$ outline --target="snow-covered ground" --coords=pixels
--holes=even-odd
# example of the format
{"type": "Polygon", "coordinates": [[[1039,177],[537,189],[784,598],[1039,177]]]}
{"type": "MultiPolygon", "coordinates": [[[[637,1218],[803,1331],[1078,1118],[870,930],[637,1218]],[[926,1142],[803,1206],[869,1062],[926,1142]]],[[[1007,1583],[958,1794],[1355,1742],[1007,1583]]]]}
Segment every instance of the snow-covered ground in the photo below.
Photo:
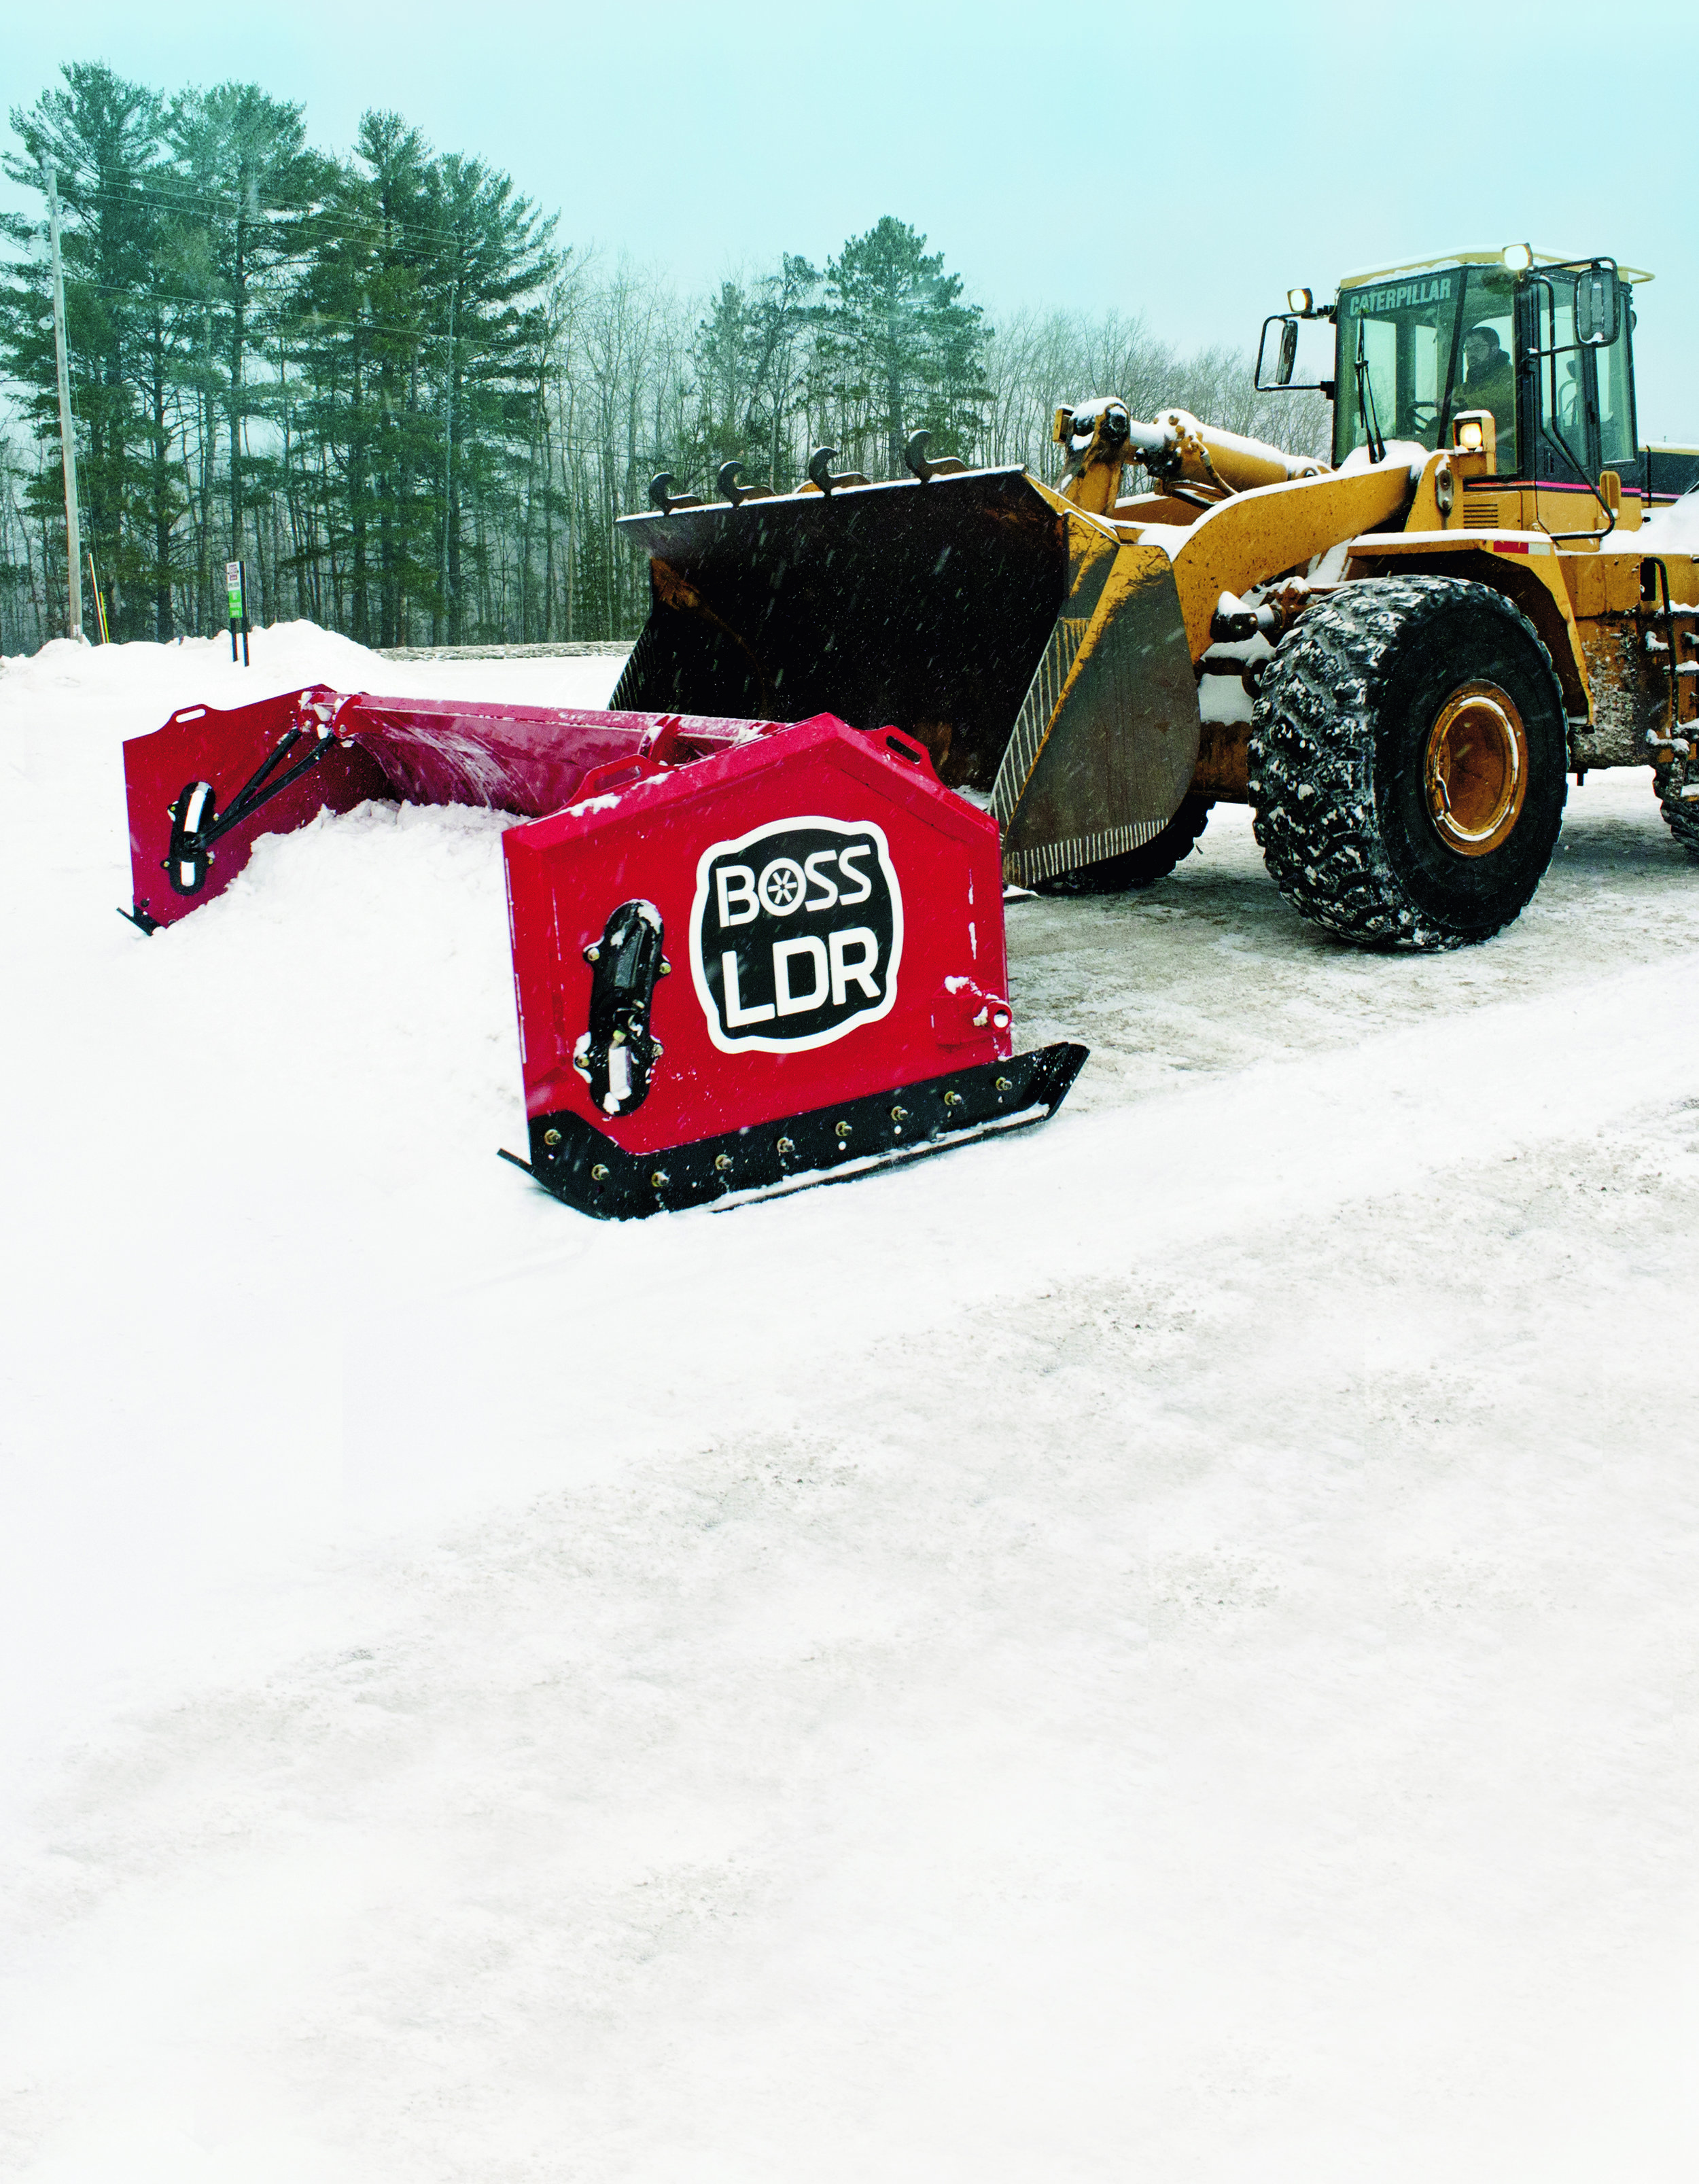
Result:
{"type": "Polygon", "coordinates": [[[303,683],[600,702],[615,660],[393,666],[304,628],[261,633],[246,677],[214,645],[47,651],[0,670],[0,884],[4,906],[3,1784],[0,2170],[36,2184],[800,2184],[1686,2178],[1697,2142],[1695,1310],[1699,1299],[1699,875],[1667,840],[1645,775],[1592,777],[1533,909],[1486,948],[1417,961],[1358,956],[1301,926],[1265,878],[1242,811],[1218,810],[1197,859],[1142,899],[1011,907],[1014,993],[1024,1039],[1081,1036],[1095,1058],[1054,1124],[840,1190],[613,1228],[574,1217],[493,1156],[523,1139],[496,821],[469,812],[370,810],[265,845],[228,896],[150,943],[112,914],[128,897],[119,743],[172,710],[303,683]]]}

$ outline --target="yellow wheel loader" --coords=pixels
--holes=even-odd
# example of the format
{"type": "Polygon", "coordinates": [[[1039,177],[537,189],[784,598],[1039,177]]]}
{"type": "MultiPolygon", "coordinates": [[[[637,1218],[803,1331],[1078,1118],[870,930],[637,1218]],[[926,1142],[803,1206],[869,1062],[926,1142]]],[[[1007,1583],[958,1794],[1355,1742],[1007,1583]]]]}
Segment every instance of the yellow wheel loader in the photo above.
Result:
{"type": "Polygon", "coordinates": [[[1560,261],[1517,246],[1355,276],[1327,303],[1301,289],[1264,326],[1256,376],[1264,391],[1316,389],[1333,405],[1331,460],[1287,454],[1172,410],[1145,424],[1111,396],[1057,410],[1053,428],[1066,460],[1054,487],[1017,468],[972,471],[913,436],[905,479],[872,484],[819,449],[799,491],[779,495],[726,464],[711,504],[653,484],[650,511],[621,521],[650,559],[652,610],[612,702],[616,708],[796,720],[827,710],[862,729],[893,726],[924,744],[943,779],[995,814],[1006,882],[1061,892],[1139,887],[1173,869],[1219,800],[1249,802],[1271,875],[1301,914],[1359,943],[1434,949],[1485,939],[1520,913],[1553,854],[1569,782],[1596,767],[1649,764],[1676,840],[1699,855],[1699,577],[1692,555],[1662,549],[1669,505],[1699,476],[1699,451],[1641,445],[1635,425],[1631,273],[1607,258],[1560,261]],[[1150,489],[1122,493],[1135,466],[1150,489]]]}

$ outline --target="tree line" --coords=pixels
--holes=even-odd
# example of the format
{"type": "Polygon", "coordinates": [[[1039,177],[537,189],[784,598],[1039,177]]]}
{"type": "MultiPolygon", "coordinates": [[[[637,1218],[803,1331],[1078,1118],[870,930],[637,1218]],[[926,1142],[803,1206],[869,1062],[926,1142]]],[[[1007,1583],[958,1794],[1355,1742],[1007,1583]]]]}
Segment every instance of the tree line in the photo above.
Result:
{"type": "Polygon", "coordinates": [[[51,169],[60,196],[70,375],[83,535],[114,640],[210,633],[225,622],[223,561],[244,559],[254,621],[305,617],[373,645],[620,638],[634,633],[647,610],[646,570],[613,531],[660,471],[705,493],[726,460],[783,490],[799,482],[817,446],[873,478],[900,475],[907,435],[925,426],[937,453],[1055,472],[1049,423],[1057,401],[1113,391],[1144,416],[1176,402],[1223,425],[1313,450],[1326,422],[1317,402],[1258,397],[1245,357],[1222,348],[1179,354],[1132,315],[1016,312],[994,327],[922,235],[888,216],[818,266],[795,254],[692,297],[663,277],[577,250],[508,175],[465,154],[437,153],[397,114],[370,111],[345,159],[309,145],[303,109],[242,82],[167,95],[81,63],[28,108],[13,110],[7,176],[43,193],[42,214],[0,214],[0,352],[10,411],[0,431],[0,652],[31,649],[65,627],[64,523],[44,192],[51,169]]]}

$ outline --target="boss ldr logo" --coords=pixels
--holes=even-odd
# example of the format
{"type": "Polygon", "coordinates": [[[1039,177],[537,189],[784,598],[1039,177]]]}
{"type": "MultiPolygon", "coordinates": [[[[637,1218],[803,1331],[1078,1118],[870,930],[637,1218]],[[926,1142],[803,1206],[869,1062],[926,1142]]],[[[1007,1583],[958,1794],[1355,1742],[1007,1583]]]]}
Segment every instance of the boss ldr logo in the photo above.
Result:
{"type": "Polygon", "coordinates": [[[771,823],[706,850],[699,861],[690,934],[692,971],[714,1044],[723,1051],[788,1052],[822,1046],[888,1013],[894,1003],[902,937],[902,900],[883,830],[872,822],[847,823],[817,816],[799,816],[771,823]]]}

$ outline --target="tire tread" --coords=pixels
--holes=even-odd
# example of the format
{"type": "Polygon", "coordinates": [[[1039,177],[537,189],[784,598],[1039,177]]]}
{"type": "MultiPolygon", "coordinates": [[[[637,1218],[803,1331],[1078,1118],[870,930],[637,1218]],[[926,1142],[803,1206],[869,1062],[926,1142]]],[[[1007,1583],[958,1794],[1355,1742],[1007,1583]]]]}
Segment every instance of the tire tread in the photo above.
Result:
{"type": "Polygon", "coordinates": [[[1249,745],[1249,783],[1255,836],[1276,885],[1303,916],[1362,944],[1431,950],[1472,944],[1512,922],[1515,909],[1490,928],[1457,928],[1416,905],[1391,865],[1384,843],[1374,790],[1379,705],[1389,655],[1413,621],[1425,621],[1468,593],[1526,635],[1550,668],[1549,655],[1519,609],[1490,586],[1453,578],[1418,575],[1355,582],[1309,610],[1270,661],[1257,694],[1249,745]]]}

